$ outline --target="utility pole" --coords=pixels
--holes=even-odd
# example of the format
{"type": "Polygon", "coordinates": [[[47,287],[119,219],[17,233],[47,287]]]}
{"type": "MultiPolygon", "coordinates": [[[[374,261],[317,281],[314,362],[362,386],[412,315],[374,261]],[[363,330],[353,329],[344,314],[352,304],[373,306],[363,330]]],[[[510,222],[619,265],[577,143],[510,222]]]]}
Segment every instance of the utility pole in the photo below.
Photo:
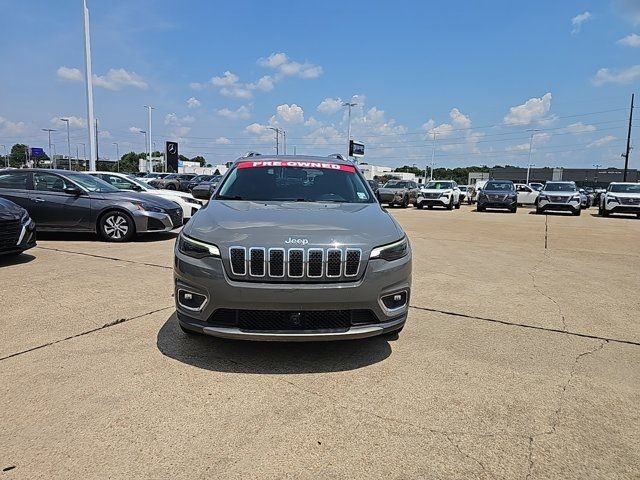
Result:
{"type": "Polygon", "coordinates": [[[346,158],[350,158],[349,154],[349,150],[351,138],[351,111],[352,107],[359,105],[355,102],[345,102],[341,105],[348,107],[348,119],[347,150],[347,154],[346,158]]]}
{"type": "Polygon", "coordinates": [[[631,99],[631,103],[629,119],[627,140],[626,147],[626,153],[624,154],[625,160],[624,170],[623,177],[623,181],[626,182],[627,180],[627,175],[629,159],[630,151],[631,134],[633,114],[634,102],[634,94],[632,94],[631,99]]]}
{"type": "Polygon", "coordinates": [[[97,166],[97,162],[99,159],[99,153],[98,134],[98,120],[96,117],[95,122],[95,152],[96,164],[97,166]]]}
{"type": "Polygon", "coordinates": [[[71,171],[71,159],[70,138],[69,129],[70,119],[68,118],[60,118],[61,121],[66,122],[67,129],[67,133],[68,153],[68,161],[69,171],[71,171]]]}
{"type": "Polygon", "coordinates": [[[532,153],[532,148],[534,140],[535,135],[542,130],[538,129],[528,129],[527,132],[532,132],[530,137],[530,141],[528,157],[528,163],[529,165],[527,169],[527,177],[526,184],[528,185],[529,181],[530,167],[532,166],[536,166],[531,163],[532,153]]]}
{"type": "MultiPolygon", "coordinates": [[[[436,147],[436,137],[438,134],[438,132],[434,130],[432,133],[433,135],[433,140],[432,155],[431,162],[430,177],[430,181],[434,180],[433,179],[433,172],[435,155],[436,147]]],[[[425,182],[426,180],[426,168],[425,170],[425,182]]]]}
{"type": "Polygon", "coordinates": [[[90,170],[96,170],[96,164],[98,156],[97,138],[94,134],[93,128],[94,122],[93,87],[90,36],[89,11],[88,9],[87,0],[83,0],[83,14],[84,36],[85,81],[87,106],[87,120],[90,154],[90,170]]]}
{"type": "Polygon", "coordinates": [[[116,148],[117,168],[117,172],[119,172],[119,164],[120,160],[119,151],[119,146],[117,142],[113,142],[113,146],[114,144],[116,148]]]}
{"type": "Polygon", "coordinates": [[[76,145],[76,161],[78,168],[78,170],[80,170],[79,159],[79,145],[76,145]]]}
{"type": "Polygon", "coordinates": [[[48,151],[50,159],[50,166],[52,169],[54,165],[54,161],[52,156],[51,147],[51,132],[55,132],[57,130],[53,129],[41,129],[44,131],[48,132],[48,151]]]}
{"type": "Polygon", "coordinates": [[[148,140],[147,145],[148,161],[147,169],[148,167],[148,172],[153,172],[152,162],[151,157],[152,133],[152,110],[155,108],[149,105],[143,105],[148,111],[148,140]]]}
{"type": "Polygon", "coordinates": [[[279,153],[279,137],[280,129],[276,127],[267,127],[270,129],[274,131],[275,132],[276,148],[276,155],[280,154],[279,153]]]}
{"type": "Polygon", "coordinates": [[[285,156],[287,154],[286,143],[286,131],[282,130],[283,140],[283,150],[285,156]]]}
{"type": "MultiPolygon", "coordinates": [[[[146,151],[147,141],[147,132],[142,130],[139,130],[139,134],[140,133],[145,135],[145,149],[146,151]]],[[[145,162],[147,165],[148,166],[147,162],[145,162]]],[[[145,154],[146,156],[146,153],[145,154]]]]}
{"type": "Polygon", "coordinates": [[[527,173],[526,182],[527,186],[529,184],[530,176],[530,171],[531,167],[535,167],[537,165],[530,163],[527,166],[527,173]]]}
{"type": "Polygon", "coordinates": [[[83,147],[83,159],[85,166],[85,170],[88,170],[88,167],[86,153],[86,147],[85,143],[80,143],[77,145],[82,145],[83,147]]]}

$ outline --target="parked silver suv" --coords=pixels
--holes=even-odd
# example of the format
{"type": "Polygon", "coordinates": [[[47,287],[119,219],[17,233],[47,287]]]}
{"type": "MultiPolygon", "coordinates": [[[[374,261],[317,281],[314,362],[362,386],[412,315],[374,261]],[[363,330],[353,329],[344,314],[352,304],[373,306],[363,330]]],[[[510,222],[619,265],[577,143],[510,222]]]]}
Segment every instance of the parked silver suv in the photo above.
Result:
{"type": "Polygon", "coordinates": [[[333,158],[289,156],[238,160],[226,174],[208,205],[200,210],[184,228],[176,242],[174,267],[176,308],[181,328],[187,333],[196,332],[227,338],[280,341],[310,341],[360,338],[401,331],[406,321],[411,289],[411,250],[406,234],[392,216],[379,205],[365,179],[351,162],[333,158]]]}

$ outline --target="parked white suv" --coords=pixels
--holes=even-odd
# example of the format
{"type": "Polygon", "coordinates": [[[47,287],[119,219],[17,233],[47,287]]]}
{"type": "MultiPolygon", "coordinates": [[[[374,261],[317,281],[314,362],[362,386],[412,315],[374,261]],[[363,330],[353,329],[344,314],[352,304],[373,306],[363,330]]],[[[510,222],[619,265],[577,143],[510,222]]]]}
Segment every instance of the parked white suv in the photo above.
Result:
{"type": "Polygon", "coordinates": [[[518,205],[535,205],[536,202],[539,195],[539,192],[535,190],[531,187],[525,184],[520,183],[516,183],[515,186],[517,194],[517,201],[518,205]]]}
{"type": "Polygon", "coordinates": [[[600,195],[599,214],[605,217],[615,213],[629,213],[636,214],[640,219],[640,183],[622,182],[612,182],[604,193],[600,195]]]}
{"type": "Polygon", "coordinates": [[[449,180],[433,180],[426,183],[420,190],[416,199],[416,207],[421,210],[425,205],[429,210],[436,206],[444,207],[452,211],[454,207],[459,210],[461,203],[460,191],[455,181],[449,180]]]}

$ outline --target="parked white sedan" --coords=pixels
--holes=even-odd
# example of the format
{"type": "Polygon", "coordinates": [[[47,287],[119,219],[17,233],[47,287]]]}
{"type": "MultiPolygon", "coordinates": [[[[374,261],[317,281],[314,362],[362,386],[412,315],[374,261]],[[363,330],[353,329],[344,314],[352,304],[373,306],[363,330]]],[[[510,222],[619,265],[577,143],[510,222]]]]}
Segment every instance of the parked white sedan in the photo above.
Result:
{"type": "Polygon", "coordinates": [[[520,205],[535,205],[535,204],[540,193],[529,186],[525,184],[520,183],[516,183],[515,186],[517,194],[517,203],[520,205]]]}
{"type": "Polygon", "coordinates": [[[204,205],[203,201],[196,199],[189,193],[172,190],[157,189],[137,178],[132,178],[124,174],[112,172],[95,171],[93,172],[86,172],[91,175],[100,178],[118,189],[143,192],[165,198],[173,201],[179,204],[183,211],[183,218],[185,222],[189,219],[204,205]]]}

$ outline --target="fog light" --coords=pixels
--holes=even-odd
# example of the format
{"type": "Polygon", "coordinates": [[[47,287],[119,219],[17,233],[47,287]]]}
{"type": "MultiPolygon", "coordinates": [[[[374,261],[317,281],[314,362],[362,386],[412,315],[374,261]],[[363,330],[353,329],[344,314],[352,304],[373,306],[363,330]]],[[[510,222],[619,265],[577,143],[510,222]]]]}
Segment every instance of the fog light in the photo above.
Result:
{"type": "Polygon", "coordinates": [[[194,292],[190,292],[179,288],[178,293],[178,302],[180,306],[188,310],[196,311],[200,311],[204,306],[207,300],[206,296],[194,292]]]}
{"type": "Polygon", "coordinates": [[[395,310],[404,307],[407,303],[407,294],[406,290],[401,292],[398,292],[388,295],[381,297],[381,300],[385,307],[390,310],[395,310]]]}

